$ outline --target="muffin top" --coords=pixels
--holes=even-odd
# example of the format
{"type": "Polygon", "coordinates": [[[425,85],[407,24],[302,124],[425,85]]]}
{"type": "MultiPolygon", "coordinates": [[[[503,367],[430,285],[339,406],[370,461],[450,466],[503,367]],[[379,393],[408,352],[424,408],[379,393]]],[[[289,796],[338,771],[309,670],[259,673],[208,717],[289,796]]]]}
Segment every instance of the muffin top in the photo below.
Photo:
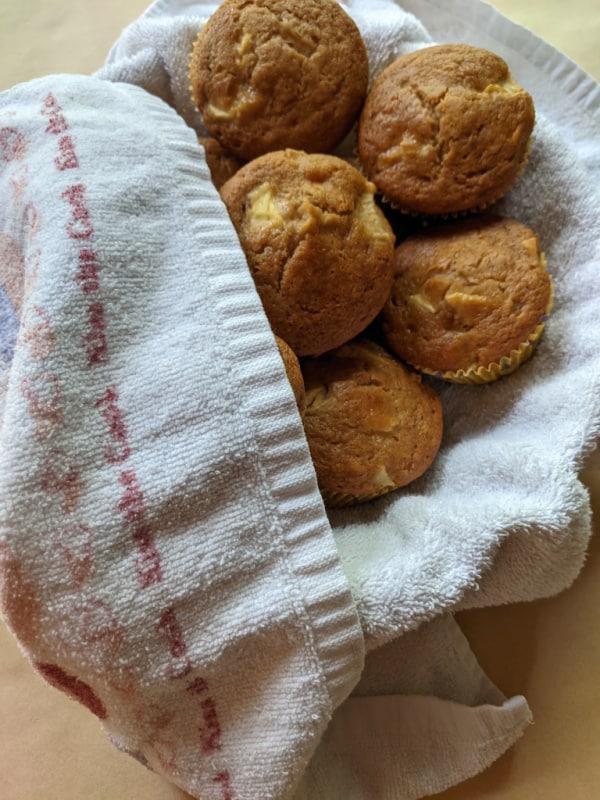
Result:
{"type": "Polygon", "coordinates": [[[298,356],[319,354],[336,347],[360,333],[382,309],[391,287],[393,269],[394,237],[390,226],[374,199],[374,188],[357,169],[335,156],[286,150],[266,154],[246,164],[220,190],[237,232],[273,332],[286,341],[298,356]]]}
{"type": "Polygon", "coordinates": [[[441,400],[434,390],[422,382],[420,376],[408,369],[382,347],[368,340],[353,340],[332,352],[302,362],[306,393],[305,430],[320,489],[327,504],[332,506],[367,500],[405,485],[423,474],[433,461],[440,446],[443,425],[441,400]]]}
{"type": "Polygon", "coordinates": [[[462,44],[445,44],[427,47],[400,57],[380,73],[368,94],[359,120],[358,139],[359,154],[366,173],[386,199],[406,212],[430,215],[444,215],[483,208],[499,198],[513,185],[527,158],[528,146],[535,119],[532,97],[514,81],[504,60],[488,50],[462,44]]]}
{"type": "Polygon", "coordinates": [[[246,161],[269,151],[288,147],[314,152],[329,152],[346,134],[356,119],[366,93],[368,81],[368,63],[365,45],[355,23],[335,0],[225,0],[211,16],[199,34],[192,50],[189,73],[193,99],[209,132],[228,150],[246,161]]]}
{"type": "Polygon", "coordinates": [[[515,220],[486,214],[425,228],[422,232],[410,236],[396,248],[394,285],[382,314],[382,328],[390,348],[408,363],[430,372],[466,370],[474,366],[486,367],[510,354],[526,341],[545,318],[551,301],[551,283],[537,237],[531,229],[515,220]]]}

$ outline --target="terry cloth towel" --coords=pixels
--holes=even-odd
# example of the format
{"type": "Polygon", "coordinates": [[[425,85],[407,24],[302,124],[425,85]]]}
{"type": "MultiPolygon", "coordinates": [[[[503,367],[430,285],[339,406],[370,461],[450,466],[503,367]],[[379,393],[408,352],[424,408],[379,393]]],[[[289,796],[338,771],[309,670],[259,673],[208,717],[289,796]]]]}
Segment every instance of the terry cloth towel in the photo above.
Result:
{"type": "MultiPolygon", "coordinates": [[[[201,800],[408,800],[434,793],[483,769],[515,741],[532,719],[524,697],[505,698],[480,669],[454,620],[455,609],[548,596],[568,587],[580,570],[591,530],[589,499],[577,476],[598,437],[600,414],[599,200],[596,194],[600,93],[595,82],[553,50],[473,0],[396,5],[392,0],[345,3],[367,42],[372,76],[398,54],[435,41],[460,38],[491,47],[516,65],[515,77],[533,92],[539,117],[527,170],[499,208],[530,225],[539,235],[556,287],[555,309],[536,355],[513,375],[485,387],[441,386],[446,431],[439,456],[429,473],[402,491],[359,508],[325,514],[291,389],[228,216],[213,185],[196,135],[204,131],[189,98],[186,71],[191,42],[214,5],[160,0],[122,34],[96,76],[53,76],[18,86],[0,96],[0,319],[3,413],[0,434],[0,595],[3,615],[38,674],[97,714],[116,745],[201,800]]],[[[351,136],[339,153],[351,152],[351,136]]]]}

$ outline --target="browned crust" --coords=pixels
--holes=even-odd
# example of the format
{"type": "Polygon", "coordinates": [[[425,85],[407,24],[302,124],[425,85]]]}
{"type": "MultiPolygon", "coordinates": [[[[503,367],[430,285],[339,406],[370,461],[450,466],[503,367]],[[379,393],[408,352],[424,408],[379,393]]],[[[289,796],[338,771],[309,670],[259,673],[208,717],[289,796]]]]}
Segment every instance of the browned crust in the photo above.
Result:
{"type": "Polygon", "coordinates": [[[198,35],[191,54],[189,72],[192,96],[208,130],[229,151],[246,160],[269,151],[289,147],[317,152],[329,152],[347,133],[357,117],[366,93],[368,81],[368,60],[363,40],[355,23],[335,0],[304,0],[300,3],[289,0],[226,0],[213,14],[198,35]]]}
{"type": "Polygon", "coordinates": [[[382,314],[382,325],[385,337],[392,350],[409,363],[431,372],[468,370],[475,366],[486,367],[517,350],[545,317],[551,298],[551,283],[537,237],[531,229],[517,221],[488,214],[430,227],[409,237],[397,247],[395,255],[395,275],[393,287],[382,314]]]}
{"type": "Polygon", "coordinates": [[[338,157],[287,150],[267,154],[250,162],[222,187],[221,194],[237,232],[266,313],[274,332],[286,341],[298,356],[317,355],[338,346],[364,330],[381,310],[391,287],[393,264],[394,238],[390,225],[374,201],[374,187],[353,167],[338,157]]]}
{"type": "Polygon", "coordinates": [[[447,44],[427,47],[401,57],[380,73],[369,92],[360,116],[358,131],[359,156],[368,176],[388,200],[408,213],[443,215],[483,208],[500,198],[514,183],[524,164],[535,119],[533,100],[530,95],[511,78],[507,64],[499,56],[484,49],[462,44],[447,44]]]}
{"type": "Polygon", "coordinates": [[[232,154],[227,152],[218,141],[211,137],[199,137],[198,140],[205,152],[205,156],[213,184],[218,189],[242,167],[245,162],[232,154]]]}
{"type": "Polygon", "coordinates": [[[355,340],[319,358],[306,360],[302,363],[307,399],[304,425],[320,489],[332,506],[362,501],[406,485],[424,473],[431,465],[440,447],[443,425],[441,400],[435,391],[381,347],[367,340],[355,340]]]}

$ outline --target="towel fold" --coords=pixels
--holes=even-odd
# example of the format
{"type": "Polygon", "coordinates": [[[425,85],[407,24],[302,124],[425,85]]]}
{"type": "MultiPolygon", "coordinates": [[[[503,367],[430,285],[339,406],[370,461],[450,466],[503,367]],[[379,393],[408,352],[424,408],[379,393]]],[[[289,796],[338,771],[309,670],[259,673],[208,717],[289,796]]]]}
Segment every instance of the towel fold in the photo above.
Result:
{"type": "MultiPolygon", "coordinates": [[[[592,176],[597,166],[600,96],[591,79],[571,67],[586,88],[584,132],[571,121],[565,134],[560,110],[573,102],[553,73],[540,97],[534,143],[526,171],[498,209],[533,227],[540,238],[556,288],[555,309],[535,356],[514,374],[486,387],[440,386],[446,426],[442,448],[433,468],[408,487],[362,507],[325,512],[291,389],[228,215],[212,183],[197,135],[205,131],[188,95],[187,60],[192,40],[215,4],[159,0],[122,35],[95,76],[49,76],[0,94],[0,361],[2,416],[0,435],[0,598],[3,615],[38,674],[97,714],[116,745],[202,800],[411,799],[434,793],[481,770],[515,741],[532,719],[524,697],[506,698],[481,671],[451,614],[458,609],[549,596],[569,586],[582,566],[591,529],[589,500],[577,474],[596,445],[600,424],[600,207],[592,176]]],[[[433,7],[460,20],[465,3],[426,3],[423,19],[391,0],[344,3],[364,34],[372,76],[400,54],[443,38],[443,30],[430,24],[433,7]]],[[[491,9],[471,1],[468,6],[491,42],[491,9]]],[[[519,81],[527,87],[527,62],[521,60],[519,81]]],[[[352,152],[352,134],[338,152],[352,152]]],[[[542,66],[530,70],[538,87],[542,66]]]]}

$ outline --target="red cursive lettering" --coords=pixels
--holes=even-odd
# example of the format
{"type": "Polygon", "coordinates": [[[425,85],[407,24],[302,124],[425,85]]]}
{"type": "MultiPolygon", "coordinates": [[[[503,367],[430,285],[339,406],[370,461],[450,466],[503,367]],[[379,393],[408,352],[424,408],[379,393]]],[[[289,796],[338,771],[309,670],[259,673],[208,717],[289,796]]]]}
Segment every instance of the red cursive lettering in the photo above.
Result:
{"type": "Polygon", "coordinates": [[[93,235],[94,231],[91,221],[86,199],[86,187],[80,183],[69,186],[62,192],[61,197],[69,202],[72,209],[72,219],[67,223],[66,228],[69,237],[76,240],[83,240],[88,239],[93,235]]]}
{"type": "Polygon", "coordinates": [[[73,169],[79,167],[79,162],[74,147],[72,139],[70,135],[63,135],[59,141],[59,155],[55,157],[54,162],[59,171],[63,171],[67,169],[73,169]]]}

